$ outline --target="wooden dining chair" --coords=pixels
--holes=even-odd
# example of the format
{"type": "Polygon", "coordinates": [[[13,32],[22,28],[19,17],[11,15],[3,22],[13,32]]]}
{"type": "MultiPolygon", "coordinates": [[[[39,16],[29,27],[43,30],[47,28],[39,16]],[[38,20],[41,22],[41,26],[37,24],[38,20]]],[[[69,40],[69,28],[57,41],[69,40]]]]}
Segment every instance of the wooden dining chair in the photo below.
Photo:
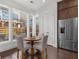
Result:
{"type": "Polygon", "coordinates": [[[41,53],[43,53],[43,57],[42,55],[43,59],[46,59],[47,57],[47,43],[48,35],[46,35],[42,37],[38,44],[34,45],[34,48],[40,50],[41,53]]]}
{"type": "Polygon", "coordinates": [[[48,35],[44,36],[43,40],[43,44],[44,52],[46,55],[45,54],[46,58],[44,59],[46,59],[48,55],[47,54],[47,44],[48,36],[46,36],[48,35]]]}
{"type": "Polygon", "coordinates": [[[20,35],[18,35],[16,40],[17,42],[18,54],[18,59],[26,59],[26,50],[30,48],[30,47],[27,43],[26,45],[26,41],[25,43],[23,39],[26,35],[22,34],[20,35]]]}
{"type": "Polygon", "coordinates": [[[17,53],[18,57],[18,59],[26,59],[26,56],[24,55],[25,53],[24,44],[23,43],[23,39],[21,35],[18,35],[17,37],[17,41],[16,39],[17,43],[18,55],[17,53]]]}

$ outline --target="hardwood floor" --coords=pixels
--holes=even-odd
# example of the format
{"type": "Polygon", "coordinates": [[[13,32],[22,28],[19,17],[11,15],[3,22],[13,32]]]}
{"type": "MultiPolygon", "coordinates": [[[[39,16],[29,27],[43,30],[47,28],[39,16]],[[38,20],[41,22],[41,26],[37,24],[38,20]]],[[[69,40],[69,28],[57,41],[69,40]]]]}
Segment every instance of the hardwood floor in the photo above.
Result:
{"type": "MultiPolygon", "coordinates": [[[[57,49],[58,48],[52,47],[52,46],[47,46],[47,54],[48,55],[47,58],[44,58],[44,53],[43,53],[44,51],[42,51],[42,54],[40,53],[38,55],[35,56],[32,56],[31,57],[27,55],[27,56],[26,55],[25,53],[23,53],[23,58],[22,59],[78,59],[78,56],[77,55],[78,55],[78,53],[71,52],[66,50],[62,50],[62,49],[57,49]],[[26,56],[26,57],[25,56],[26,56]],[[41,57],[42,56],[42,57],[41,57]],[[27,58],[26,58],[27,57],[27,58]]],[[[11,56],[12,54],[11,55],[9,54],[8,53],[10,53],[10,52],[4,52],[8,54],[3,54],[3,55],[1,54],[2,55],[2,58],[0,58],[0,59],[17,59],[14,57],[14,58],[12,58],[12,56],[11,56]]],[[[13,51],[13,50],[12,51],[13,51]]],[[[16,55],[15,55],[16,56],[16,55]]]]}
{"type": "MultiPolygon", "coordinates": [[[[65,50],[54,48],[56,47],[47,46],[48,48],[47,49],[47,53],[48,55],[46,59],[78,59],[78,56],[77,55],[79,54],[65,50]]],[[[41,55],[39,55],[33,56],[36,58],[30,58],[30,57],[26,59],[45,59],[44,56],[43,52],[42,51],[42,58],[39,58],[41,55]]]]}
{"type": "Polygon", "coordinates": [[[46,59],[78,59],[78,56],[77,55],[79,54],[72,52],[66,50],[60,49],[59,49],[49,46],[48,47],[47,51],[48,53],[48,58],[46,59]]]}

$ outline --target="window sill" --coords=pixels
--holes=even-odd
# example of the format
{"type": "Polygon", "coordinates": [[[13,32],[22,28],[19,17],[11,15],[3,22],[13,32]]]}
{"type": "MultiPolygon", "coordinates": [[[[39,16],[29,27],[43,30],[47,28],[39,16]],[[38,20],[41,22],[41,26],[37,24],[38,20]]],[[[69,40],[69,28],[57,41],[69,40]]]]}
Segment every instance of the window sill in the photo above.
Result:
{"type": "Polygon", "coordinates": [[[8,41],[0,42],[0,52],[4,52],[5,51],[16,47],[16,40],[12,40],[14,41],[8,41]]]}

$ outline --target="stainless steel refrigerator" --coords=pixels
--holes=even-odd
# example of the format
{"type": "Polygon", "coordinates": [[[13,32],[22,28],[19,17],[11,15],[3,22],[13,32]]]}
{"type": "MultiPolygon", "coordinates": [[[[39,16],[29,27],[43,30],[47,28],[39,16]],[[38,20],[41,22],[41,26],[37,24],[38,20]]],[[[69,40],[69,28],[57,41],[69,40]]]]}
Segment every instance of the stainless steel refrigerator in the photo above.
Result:
{"type": "Polygon", "coordinates": [[[76,16],[75,18],[71,18],[62,20],[58,20],[58,44],[59,48],[62,48],[74,51],[78,51],[78,18],[76,16]]]}

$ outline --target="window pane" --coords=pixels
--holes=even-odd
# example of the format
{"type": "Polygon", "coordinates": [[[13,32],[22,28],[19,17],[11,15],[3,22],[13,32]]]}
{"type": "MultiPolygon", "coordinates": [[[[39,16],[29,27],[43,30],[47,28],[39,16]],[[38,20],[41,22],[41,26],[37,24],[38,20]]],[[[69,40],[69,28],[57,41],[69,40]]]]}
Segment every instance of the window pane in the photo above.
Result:
{"type": "Polygon", "coordinates": [[[24,34],[27,36],[26,34],[27,32],[26,28],[27,30],[26,21],[27,17],[26,19],[27,16],[21,12],[19,12],[16,10],[16,11],[12,13],[13,19],[13,39],[16,39],[17,35],[24,34]],[[15,12],[17,11],[18,13],[15,12]]]}
{"type": "Polygon", "coordinates": [[[36,17],[36,36],[38,36],[39,32],[39,19],[40,18],[36,17]]]}
{"type": "Polygon", "coordinates": [[[0,42],[3,41],[5,41],[9,39],[8,37],[9,35],[8,31],[8,27],[9,21],[8,22],[9,18],[9,9],[5,7],[0,6],[0,42]]]}
{"type": "Polygon", "coordinates": [[[25,34],[27,37],[27,17],[26,13],[22,12],[21,11],[20,18],[20,19],[22,27],[20,28],[21,30],[21,34],[25,34]]]}
{"type": "Polygon", "coordinates": [[[30,28],[29,26],[30,30],[29,28],[31,38],[32,36],[32,17],[30,15],[29,20],[29,24],[30,28]]]}
{"type": "Polygon", "coordinates": [[[13,39],[15,39],[20,30],[19,31],[18,26],[20,26],[20,21],[19,16],[20,18],[19,14],[20,14],[17,10],[13,9],[12,11],[12,15],[13,25],[13,39]]]}

